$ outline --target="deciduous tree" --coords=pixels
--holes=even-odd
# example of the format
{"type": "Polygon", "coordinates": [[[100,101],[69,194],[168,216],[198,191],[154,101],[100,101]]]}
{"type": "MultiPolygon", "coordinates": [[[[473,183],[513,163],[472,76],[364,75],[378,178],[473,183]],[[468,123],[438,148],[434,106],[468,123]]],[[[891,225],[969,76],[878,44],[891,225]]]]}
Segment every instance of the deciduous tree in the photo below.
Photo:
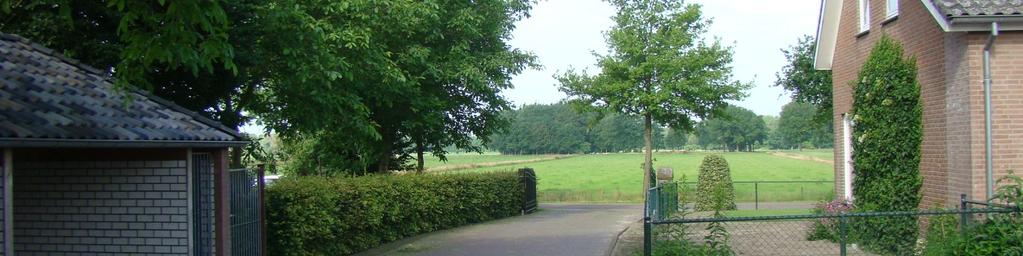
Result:
{"type": "Polygon", "coordinates": [[[799,39],[797,43],[786,49],[781,50],[788,62],[776,76],[775,86],[779,86],[792,93],[793,100],[810,104],[817,108],[816,121],[820,123],[832,123],[832,79],[830,70],[817,70],[813,67],[816,42],[814,37],[807,35],[799,39]]]}
{"type": "Polygon", "coordinates": [[[732,60],[731,48],[721,45],[718,40],[703,38],[710,23],[702,15],[699,5],[669,0],[614,0],[610,2],[618,9],[613,19],[616,24],[606,35],[610,53],[597,56],[601,73],[593,76],[571,70],[557,76],[561,84],[561,88],[571,99],[596,108],[643,118],[645,150],[643,168],[644,188],[651,186],[653,133],[655,123],[665,124],[676,129],[691,130],[697,119],[705,117],[722,109],[726,101],[738,99],[744,96],[743,92],[749,85],[732,80],[730,64],[732,60]]]}

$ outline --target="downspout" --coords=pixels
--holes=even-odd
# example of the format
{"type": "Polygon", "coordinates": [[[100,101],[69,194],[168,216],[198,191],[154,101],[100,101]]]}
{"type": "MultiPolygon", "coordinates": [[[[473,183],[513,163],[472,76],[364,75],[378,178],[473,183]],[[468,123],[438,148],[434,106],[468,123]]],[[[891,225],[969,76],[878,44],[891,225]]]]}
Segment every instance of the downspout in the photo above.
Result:
{"type": "Polygon", "coordinates": [[[991,51],[994,41],[999,33],[998,22],[991,22],[991,33],[983,49],[983,76],[985,104],[985,159],[986,181],[986,197],[989,201],[993,196],[994,187],[993,172],[992,145],[992,131],[991,108],[991,87],[992,81],[990,57],[991,59],[991,51]]]}

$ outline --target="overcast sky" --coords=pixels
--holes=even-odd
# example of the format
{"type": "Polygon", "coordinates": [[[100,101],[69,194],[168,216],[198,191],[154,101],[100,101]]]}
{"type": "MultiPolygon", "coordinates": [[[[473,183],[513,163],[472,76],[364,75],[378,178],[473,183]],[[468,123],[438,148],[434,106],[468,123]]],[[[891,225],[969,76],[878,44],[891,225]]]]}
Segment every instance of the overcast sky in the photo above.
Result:
{"type": "MultiPolygon", "coordinates": [[[[735,104],[750,109],[760,115],[779,115],[782,106],[790,101],[788,95],[779,88],[771,86],[775,80],[775,74],[784,64],[785,60],[780,50],[794,43],[803,35],[814,35],[816,31],[820,0],[700,0],[689,2],[702,4],[704,16],[714,19],[708,34],[720,38],[725,45],[734,46],[733,72],[737,80],[754,83],[749,97],[735,104]]],[[[607,48],[602,34],[612,26],[613,7],[601,0],[542,0],[531,12],[531,17],[519,22],[511,42],[512,46],[535,53],[544,67],[539,70],[529,70],[513,78],[514,88],[504,93],[515,105],[558,102],[566,96],[557,90],[557,82],[552,76],[571,67],[588,70],[591,75],[598,72],[592,52],[605,53],[607,48]]]]}

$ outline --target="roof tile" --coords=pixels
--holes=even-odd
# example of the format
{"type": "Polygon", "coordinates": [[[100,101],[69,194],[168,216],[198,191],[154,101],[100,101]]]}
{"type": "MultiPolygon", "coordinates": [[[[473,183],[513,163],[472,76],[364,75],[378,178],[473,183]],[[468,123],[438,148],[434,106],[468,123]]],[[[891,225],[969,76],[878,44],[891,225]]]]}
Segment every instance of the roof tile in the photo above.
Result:
{"type": "Polygon", "coordinates": [[[173,141],[242,141],[241,137],[226,127],[196,114],[170,102],[139,91],[117,92],[108,77],[97,70],[60,55],[54,51],[15,35],[0,33],[0,108],[0,138],[7,139],[119,140],[124,141],[164,140],[173,141]]]}
{"type": "Polygon", "coordinates": [[[1023,14],[1023,0],[934,0],[935,4],[940,8],[942,13],[949,17],[978,16],[1009,15],[1019,15],[1023,14]]]}

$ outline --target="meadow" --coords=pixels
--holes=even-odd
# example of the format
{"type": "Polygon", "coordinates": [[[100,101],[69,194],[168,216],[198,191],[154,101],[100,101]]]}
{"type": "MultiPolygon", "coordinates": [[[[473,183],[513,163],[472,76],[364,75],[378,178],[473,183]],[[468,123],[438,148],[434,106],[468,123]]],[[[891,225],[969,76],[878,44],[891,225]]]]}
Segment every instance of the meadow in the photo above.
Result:
{"type": "MultiPolygon", "coordinates": [[[[462,172],[513,170],[526,167],[535,169],[538,179],[538,196],[541,202],[642,202],[642,180],[641,167],[643,154],[620,153],[618,154],[597,154],[581,155],[569,158],[529,163],[514,164],[463,170],[462,172]]],[[[834,178],[831,165],[817,162],[787,158],[760,152],[735,152],[733,153],[713,153],[723,155],[730,165],[733,181],[829,181],[834,178]]],[[[760,202],[779,201],[815,201],[829,198],[833,193],[833,183],[826,182],[810,184],[758,184],[760,202]]],[[[698,168],[704,156],[712,153],[702,152],[688,153],[655,153],[655,167],[670,167],[674,169],[675,180],[693,182],[697,180],[698,168]]],[[[750,202],[754,200],[754,184],[735,183],[736,200],[740,202],[750,202]]],[[[478,155],[477,161],[505,161],[511,156],[495,155],[478,155]]]]}
{"type": "Polygon", "coordinates": [[[459,153],[446,155],[447,161],[445,162],[436,157],[431,156],[427,157],[424,157],[424,167],[428,169],[433,168],[458,166],[483,163],[511,161],[538,159],[548,157],[545,155],[504,155],[492,152],[487,152],[482,154],[472,153],[459,153]]]}
{"type": "Polygon", "coordinates": [[[834,149],[806,149],[802,150],[792,150],[778,151],[784,153],[800,155],[812,157],[827,160],[833,160],[834,153],[834,149]]]}

